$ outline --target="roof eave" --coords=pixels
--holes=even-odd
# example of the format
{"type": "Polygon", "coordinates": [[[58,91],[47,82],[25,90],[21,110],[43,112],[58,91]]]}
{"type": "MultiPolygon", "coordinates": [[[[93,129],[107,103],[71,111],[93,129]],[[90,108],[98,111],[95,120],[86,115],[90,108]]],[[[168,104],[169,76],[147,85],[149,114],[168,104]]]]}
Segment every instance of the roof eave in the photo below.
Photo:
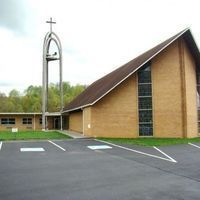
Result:
{"type": "Polygon", "coordinates": [[[86,104],[82,106],[81,106],[71,109],[66,110],[61,113],[66,113],[78,110],[83,110],[81,109],[94,105],[92,104],[86,104]]]}
{"type": "Polygon", "coordinates": [[[9,112],[11,113],[7,112],[4,112],[0,113],[0,115],[40,115],[43,113],[32,113],[18,112],[20,113],[14,112],[9,112]]]}

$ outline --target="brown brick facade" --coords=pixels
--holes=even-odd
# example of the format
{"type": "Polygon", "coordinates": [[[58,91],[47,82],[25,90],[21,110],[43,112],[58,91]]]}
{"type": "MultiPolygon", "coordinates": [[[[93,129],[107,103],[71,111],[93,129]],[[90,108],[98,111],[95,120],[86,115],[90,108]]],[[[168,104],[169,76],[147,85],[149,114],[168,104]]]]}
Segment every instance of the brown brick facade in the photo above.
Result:
{"type": "Polygon", "coordinates": [[[41,130],[42,128],[42,124],[41,126],[40,121],[41,115],[29,115],[23,114],[25,115],[9,114],[11,115],[6,114],[8,115],[0,115],[0,120],[2,123],[2,119],[9,118],[14,118],[15,120],[15,124],[11,124],[7,125],[8,124],[2,124],[1,122],[0,127],[0,131],[11,130],[13,128],[18,128],[18,130],[41,130]],[[22,123],[23,119],[24,118],[31,118],[32,120],[32,124],[24,124],[22,123]]]}
{"type": "Polygon", "coordinates": [[[181,75],[179,57],[178,41],[176,41],[156,57],[152,61],[152,86],[153,92],[152,90],[153,110],[153,121],[154,137],[182,137],[183,131],[182,126],[183,128],[182,115],[182,102],[181,75]]]}
{"type": "Polygon", "coordinates": [[[74,112],[70,114],[69,119],[69,130],[80,132],[83,132],[83,120],[82,111],[76,111],[78,112],[74,112]]]}
{"type": "MultiPolygon", "coordinates": [[[[107,95],[93,106],[91,108],[91,128],[92,126],[91,134],[95,136],[102,137],[129,137],[133,138],[138,136],[138,126],[137,95],[137,90],[136,77],[137,76],[133,75],[121,84],[109,94],[107,95]]],[[[87,135],[87,131],[85,134],[87,135]]]]}
{"type": "Polygon", "coordinates": [[[186,98],[186,113],[187,119],[186,117],[187,123],[187,137],[197,137],[198,128],[197,127],[197,98],[196,79],[196,65],[192,56],[192,55],[187,46],[185,43],[183,43],[184,53],[185,72],[185,80],[186,98]]]}
{"type": "MultiPolygon", "coordinates": [[[[153,113],[153,137],[197,137],[197,113],[196,90],[196,66],[192,55],[183,38],[175,41],[154,58],[151,60],[152,80],[152,91],[153,113]]],[[[135,73],[119,85],[113,90],[92,106],[84,108],[83,112],[71,113],[70,116],[70,129],[75,131],[82,132],[87,136],[102,137],[118,137],[131,138],[138,137],[138,107],[137,84],[137,73],[135,73]]]]}
{"type": "MultiPolygon", "coordinates": [[[[19,131],[25,131],[42,130],[42,126],[41,122],[42,118],[42,114],[37,114],[23,113],[0,113],[0,131],[8,131],[12,129],[13,128],[18,128],[19,131]],[[2,119],[9,119],[11,118],[15,120],[15,124],[3,124],[2,119]],[[31,124],[24,124],[23,121],[24,118],[31,118],[31,124]]],[[[60,129],[60,116],[47,116],[47,130],[55,130],[60,129]]],[[[67,124],[63,124],[63,128],[65,128],[67,124]]],[[[66,119],[66,116],[63,116],[63,118],[65,117],[66,119]]]]}

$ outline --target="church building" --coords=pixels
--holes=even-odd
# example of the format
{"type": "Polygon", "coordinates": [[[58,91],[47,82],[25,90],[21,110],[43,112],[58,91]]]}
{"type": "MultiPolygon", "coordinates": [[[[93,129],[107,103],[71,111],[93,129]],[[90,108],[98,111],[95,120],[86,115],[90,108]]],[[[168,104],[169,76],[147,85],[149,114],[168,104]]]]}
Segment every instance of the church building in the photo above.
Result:
{"type": "Polygon", "coordinates": [[[166,137],[175,138],[190,138],[199,136],[200,128],[200,100],[199,96],[200,90],[200,52],[189,29],[186,29],[163,42],[98,80],[93,83],[70,103],[64,108],[63,115],[69,115],[69,128],[70,130],[79,132],[87,136],[96,137],[117,137],[126,138],[149,137],[157,137],[162,138],[166,137]]]}

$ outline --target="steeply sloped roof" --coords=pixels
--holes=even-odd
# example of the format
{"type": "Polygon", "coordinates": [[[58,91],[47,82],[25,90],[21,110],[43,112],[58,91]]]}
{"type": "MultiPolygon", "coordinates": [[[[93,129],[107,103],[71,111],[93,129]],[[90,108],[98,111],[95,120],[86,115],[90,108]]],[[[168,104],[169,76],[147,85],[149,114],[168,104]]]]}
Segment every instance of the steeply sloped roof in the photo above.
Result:
{"type": "Polygon", "coordinates": [[[88,87],[65,107],[63,112],[67,112],[76,110],[89,106],[93,105],[111,91],[145,64],[176,40],[181,37],[184,37],[184,39],[187,43],[193,54],[195,58],[196,62],[200,63],[200,54],[197,46],[189,29],[185,29],[179,33],[163,42],[151,49],[122,66],[103,77],[99,79],[93,83],[88,87]]]}

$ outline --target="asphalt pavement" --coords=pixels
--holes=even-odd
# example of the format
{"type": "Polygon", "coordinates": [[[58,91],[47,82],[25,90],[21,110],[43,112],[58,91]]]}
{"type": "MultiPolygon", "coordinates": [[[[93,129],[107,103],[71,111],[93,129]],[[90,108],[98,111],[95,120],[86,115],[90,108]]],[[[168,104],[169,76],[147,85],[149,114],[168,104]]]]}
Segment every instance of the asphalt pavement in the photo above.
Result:
{"type": "Polygon", "coordinates": [[[72,139],[70,140],[31,141],[2,142],[0,150],[0,199],[5,200],[34,200],[38,199],[59,200],[100,200],[104,199],[109,200],[141,200],[157,199],[162,200],[199,199],[200,195],[200,172],[199,168],[200,164],[200,143],[195,143],[196,147],[189,144],[154,148],[152,147],[143,147],[135,145],[131,145],[115,146],[91,139],[72,139]],[[96,150],[87,147],[92,145],[96,150]],[[106,146],[113,147],[107,149],[106,146]]]}

